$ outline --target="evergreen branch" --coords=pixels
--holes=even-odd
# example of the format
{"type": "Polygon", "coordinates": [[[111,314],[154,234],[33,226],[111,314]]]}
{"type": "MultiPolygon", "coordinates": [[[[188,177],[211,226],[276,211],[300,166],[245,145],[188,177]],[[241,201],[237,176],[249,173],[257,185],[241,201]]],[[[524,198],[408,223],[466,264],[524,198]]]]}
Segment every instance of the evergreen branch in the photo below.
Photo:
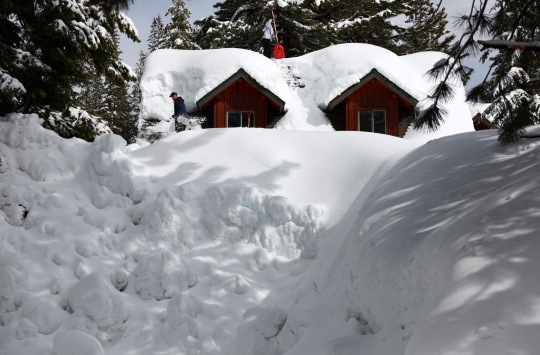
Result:
{"type": "Polygon", "coordinates": [[[433,131],[439,128],[442,123],[444,123],[444,118],[447,114],[447,110],[437,105],[433,104],[427,108],[423,110],[413,123],[415,129],[426,129],[433,131]]]}
{"type": "Polygon", "coordinates": [[[478,40],[477,42],[483,46],[482,50],[489,48],[510,50],[533,51],[540,51],[540,42],[519,42],[508,40],[478,40]]]}

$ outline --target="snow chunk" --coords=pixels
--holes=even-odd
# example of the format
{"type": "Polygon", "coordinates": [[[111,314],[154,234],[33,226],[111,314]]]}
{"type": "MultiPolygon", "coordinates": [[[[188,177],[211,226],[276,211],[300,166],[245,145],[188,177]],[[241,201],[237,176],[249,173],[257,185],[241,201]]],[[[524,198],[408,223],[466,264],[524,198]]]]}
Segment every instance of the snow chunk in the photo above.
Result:
{"type": "Polygon", "coordinates": [[[269,252],[289,258],[294,258],[300,256],[304,258],[313,258],[318,252],[317,241],[324,230],[324,226],[316,219],[322,215],[322,209],[312,205],[303,210],[293,207],[285,197],[279,196],[273,196],[263,189],[249,188],[228,188],[213,186],[207,190],[205,199],[203,203],[205,211],[204,217],[205,223],[216,239],[223,239],[230,242],[237,242],[242,239],[246,239],[251,243],[263,247],[269,252]]]}
{"type": "Polygon", "coordinates": [[[38,329],[36,325],[34,324],[29,320],[25,318],[23,318],[20,322],[16,329],[17,339],[22,340],[31,337],[38,337],[38,329]]]}
{"type": "Polygon", "coordinates": [[[134,171],[133,163],[130,158],[130,152],[127,147],[127,143],[122,137],[112,134],[108,134],[97,137],[93,143],[93,152],[90,158],[90,162],[94,172],[100,185],[106,187],[113,192],[128,197],[136,202],[142,200],[143,192],[136,187],[133,181],[134,171]]]}
{"type": "Polygon", "coordinates": [[[108,284],[106,278],[97,273],[93,273],[83,279],[73,286],[69,292],[68,300],[70,308],[74,311],[81,310],[83,314],[94,322],[102,330],[107,330],[115,326],[123,324],[128,318],[128,314],[125,308],[122,300],[116,290],[108,284]]]}
{"type": "Polygon", "coordinates": [[[21,262],[13,257],[9,257],[3,256],[0,260],[0,298],[8,300],[14,297],[15,292],[22,290],[28,290],[29,286],[29,279],[27,270],[23,266],[21,262]]]}
{"type": "Polygon", "coordinates": [[[201,339],[196,342],[193,346],[188,349],[188,355],[217,355],[220,351],[220,347],[216,345],[213,339],[208,335],[204,335],[201,339]]]}
{"type": "Polygon", "coordinates": [[[191,201],[192,197],[191,187],[189,186],[171,187],[167,187],[161,190],[150,206],[146,205],[137,206],[133,213],[134,221],[139,223],[144,226],[144,237],[148,240],[153,241],[157,247],[165,247],[173,249],[178,249],[184,253],[190,249],[195,239],[199,238],[198,223],[199,223],[196,215],[192,209],[187,203],[191,201]]]}
{"type": "Polygon", "coordinates": [[[28,319],[37,327],[40,334],[48,335],[53,333],[61,326],[64,315],[64,311],[57,305],[34,299],[27,300],[21,308],[22,316],[28,319]]]}
{"type": "Polygon", "coordinates": [[[135,290],[141,299],[146,300],[153,298],[157,300],[170,298],[182,292],[195,285],[197,280],[196,276],[182,258],[167,249],[161,249],[154,252],[145,258],[140,262],[132,273],[135,280],[135,290]]]}
{"type": "Polygon", "coordinates": [[[183,345],[187,347],[191,338],[197,338],[198,334],[198,327],[195,320],[186,314],[182,313],[177,313],[167,318],[167,321],[160,326],[160,331],[159,336],[164,340],[167,345],[172,346],[183,345]]]}
{"type": "Polygon", "coordinates": [[[224,286],[224,289],[230,292],[234,292],[238,295],[242,295],[246,293],[250,289],[250,285],[241,275],[237,275],[235,279],[231,281],[224,286]]]}
{"type": "Polygon", "coordinates": [[[53,350],[55,355],[103,355],[103,349],[100,343],[95,338],[77,330],[67,330],[57,333],[53,340],[53,350]]]}
{"type": "Polygon", "coordinates": [[[290,319],[288,311],[278,305],[265,308],[261,307],[255,307],[245,312],[243,322],[238,329],[235,342],[236,354],[241,355],[255,354],[256,353],[276,355],[284,353],[294,346],[303,335],[303,328],[307,326],[304,322],[292,319],[290,319]]]}
{"type": "Polygon", "coordinates": [[[196,318],[198,314],[202,313],[204,305],[195,295],[183,293],[174,296],[169,302],[167,308],[167,317],[171,317],[178,313],[186,314],[193,318],[196,318]]]}

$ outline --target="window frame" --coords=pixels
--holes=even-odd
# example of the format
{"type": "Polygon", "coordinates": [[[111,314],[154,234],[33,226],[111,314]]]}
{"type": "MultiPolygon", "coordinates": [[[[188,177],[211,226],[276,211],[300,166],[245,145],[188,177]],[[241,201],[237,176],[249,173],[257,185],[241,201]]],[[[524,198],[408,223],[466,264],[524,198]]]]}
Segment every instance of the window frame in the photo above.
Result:
{"type": "Polygon", "coordinates": [[[229,128],[255,128],[255,111],[253,110],[229,110],[227,111],[226,112],[226,127],[229,128]],[[229,127],[229,113],[240,113],[241,126],[239,127],[229,127]],[[251,127],[247,126],[248,127],[243,127],[242,124],[242,113],[248,113],[246,112],[251,112],[251,116],[250,120],[251,124],[251,127]]]}
{"type": "Polygon", "coordinates": [[[386,134],[387,134],[387,109],[371,108],[369,109],[360,109],[359,108],[357,117],[358,131],[371,133],[386,134]],[[371,131],[361,131],[361,126],[360,122],[361,114],[362,111],[370,111],[371,113],[371,131]],[[384,133],[374,132],[375,125],[374,112],[377,112],[375,111],[384,112],[384,133]]]}

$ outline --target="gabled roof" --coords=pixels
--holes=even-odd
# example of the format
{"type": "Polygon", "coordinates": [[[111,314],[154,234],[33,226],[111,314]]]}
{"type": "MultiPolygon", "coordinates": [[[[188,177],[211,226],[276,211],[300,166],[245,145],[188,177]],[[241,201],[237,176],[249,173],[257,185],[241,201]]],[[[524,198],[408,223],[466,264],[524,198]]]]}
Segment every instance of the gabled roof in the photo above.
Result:
{"type": "Polygon", "coordinates": [[[273,103],[278,109],[281,114],[285,105],[285,102],[272,92],[261,85],[253,78],[243,69],[241,68],[234,74],[224,81],[219,85],[196,102],[197,106],[200,111],[205,106],[212,100],[220,93],[239,79],[241,78],[245,80],[255,87],[259,91],[273,103]]]}
{"type": "Polygon", "coordinates": [[[419,102],[415,98],[390,80],[375,69],[373,69],[367,74],[361,78],[359,82],[351,86],[329,102],[326,111],[331,112],[336,106],[371,80],[376,79],[382,82],[401,98],[413,106],[415,106],[419,102]]]}

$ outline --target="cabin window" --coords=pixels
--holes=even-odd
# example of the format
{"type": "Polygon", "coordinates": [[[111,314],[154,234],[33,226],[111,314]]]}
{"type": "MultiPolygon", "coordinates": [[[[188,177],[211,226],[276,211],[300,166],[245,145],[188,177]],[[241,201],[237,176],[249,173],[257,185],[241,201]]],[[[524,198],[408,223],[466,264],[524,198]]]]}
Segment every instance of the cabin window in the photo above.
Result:
{"type": "Polygon", "coordinates": [[[254,115],[253,111],[227,111],[227,127],[233,128],[234,127],[247,127],[254,128],[254,115]]]}
{"type": "Polygon", "coordinates": [[[386,134],[386,110],[360,110],[358,119],[359,121],[359,129],[360,131],[377,133],[386,134]]]}

